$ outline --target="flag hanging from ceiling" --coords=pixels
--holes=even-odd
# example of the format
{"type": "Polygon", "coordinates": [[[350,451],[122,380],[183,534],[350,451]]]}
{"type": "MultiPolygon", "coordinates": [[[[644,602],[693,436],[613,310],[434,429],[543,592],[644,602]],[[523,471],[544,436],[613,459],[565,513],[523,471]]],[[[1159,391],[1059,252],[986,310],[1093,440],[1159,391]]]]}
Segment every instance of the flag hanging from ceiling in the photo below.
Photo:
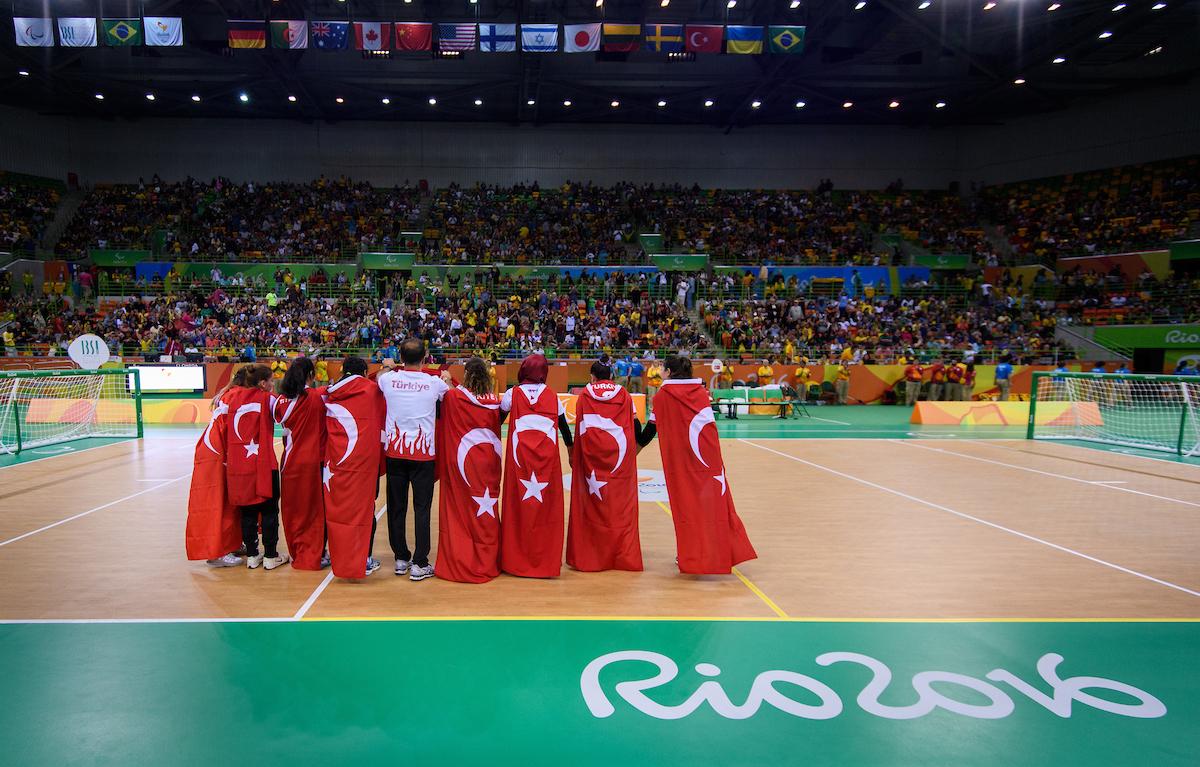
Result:
{"type": "Polygon", "coordinates": [[[602,51],[607,52],[633,52],[639,49],[641,33],[641,24],[603,23],[602,51]]]}
{"type": "Polygon", "coordinates": [[[657,52],[678,52],[684,50],[683,35],[683,25],[673,24],[647,24],[646,28],[645,41],[650,49],[657,52]]]}
{"type": "Polygon", "coordinates": [[[323,50],[342,50],[348,48],[349,28],[349,22],[331,21],[312,21],[310,25],[310,34],[311,46],[323,50]]]}
{"type": "Polygon", "coordinates": [[[14,17],[14,26],[17,45],[23,47],[53,47],[55,43],[51,18],[14,17]]]}
{"type": "Polygon", "coordinates": [[[759,54],[763,52],[763,28],[758,26],[731,26],[726,27],[726,34],[727,54],[759,54]]]}
{"type": "Polygon", "coordinates": [[[384,22],[354,22],[354,29],[356,50],[390,50],[390,42],[391,24],[384,22]]]}
{"type": "Polygon", "coordinates": [[[479,47],[481,51],[490,52],[516,52],[516,24],[479,24],[479,47]]]}
{"type": "Polygon", "coordinates": [[[797,54],[803,52],[806,26],[770,26],[768,30],[769,49],[771,53],[797,54]]]}
{"type": "Polygon", "coordinates": [[[141,19],[133,18],[129,19],[102,19],[103,39],[108,46],[133,46],[142,44],[141,19]]]}
{"type": "Polygon", "coordinates": [[[304,20],[271,20],[270,25],[272,47],[288,49],[308,49],[308,23],[304,20]]]}
{"type": "Polygon", "coordinates": [[[558,24],[521,24],[522,51],[539,53],[558,52],[558,24]]]}
{"type": "Polygon", "coordinates": [[[396,22],[395,29],[396,49],[403,51],[427,51],[431,49],[432,33],[432,23],[419,22],[396,22]]]}
{"type": "Polygon", "coordinates": [[[228,47],[232,49],[262,49],[266,47],[266,21],[246,20],[228,20],[228,47]]]}
{"type": "Polygon", "coordinates": [[[469,24],[440,23],[438,31],[438,46],[441,51],[469,51],[474,49],[476,45],[476,24],[469,24]]]}
{"type": "Polygon", "coordinates": [[[599,52],[601,40],[602,28],[602,23],[591,23],[587,24],[564,25],[564,52],[569,53],[599,52]]]}
{"type": "Polygon", "coordinates": [[[685,42],[687,51],[699,53],[720,53],[722,48],[724,29],[721,25],[690,25],[685,26],[685,42]]]}
{"type": "Polygon", "coordinates": [[[183,19],[179,17],[144,17],[144,33],[146,45],[161,47],[178,47],[183,45],[183,19]]]}
{"type": "Polygon", "coordinates": [[[96,23],[96,18],[72,17],[61,17],[57,19],[60,44],[65,47],[93,47],[97,46],[96,23]]]}

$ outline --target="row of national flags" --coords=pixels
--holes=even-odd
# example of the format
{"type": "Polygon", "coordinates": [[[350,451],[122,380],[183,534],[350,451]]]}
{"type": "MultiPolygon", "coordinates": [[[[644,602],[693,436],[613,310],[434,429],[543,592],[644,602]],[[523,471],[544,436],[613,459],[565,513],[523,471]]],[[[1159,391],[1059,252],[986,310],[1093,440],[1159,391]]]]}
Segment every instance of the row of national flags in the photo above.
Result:
{"type": "Polygon", "coordinates": [[[731,54],[798,53],[804,49],[805,26],[753,26],[693,24],[629,24],[623,23],[545,24],[309,21],[301,20],[229,20],[228,25],[228,47],[243,49],[262,49],[266,48],[340,50],[351,48],[366,51],[425,51],[434,50],[463,52],[477,50],[496,53],[521,51],[535,53],[583,53],[594,52],[627,53],[643,49],[659,52],[727,53],[731,54]]]}
{"type": "Polygon", "coordinates": [[[16,44],[21,47],[55,47],[57,34],[58,44],[64,47],[96,47],[101,44],[109,46],[146,46],[176,47],[183,46],[183,18],[149,16],[142,18],[106,18],[98,20],[94,17],[13,17],[16,44]]]}

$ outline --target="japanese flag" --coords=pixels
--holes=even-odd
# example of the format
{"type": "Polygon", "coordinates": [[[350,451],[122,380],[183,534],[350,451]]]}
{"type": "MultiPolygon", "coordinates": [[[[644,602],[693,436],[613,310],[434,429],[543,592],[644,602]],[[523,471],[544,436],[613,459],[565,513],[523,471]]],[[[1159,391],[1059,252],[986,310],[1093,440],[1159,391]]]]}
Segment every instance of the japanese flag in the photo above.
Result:
{"type": "Polygon", "coordinates": [[[564,25],[564,52],[569,53],[594,52],[600,50],[601,34],[601,24],[597,23],[564,25]]]}

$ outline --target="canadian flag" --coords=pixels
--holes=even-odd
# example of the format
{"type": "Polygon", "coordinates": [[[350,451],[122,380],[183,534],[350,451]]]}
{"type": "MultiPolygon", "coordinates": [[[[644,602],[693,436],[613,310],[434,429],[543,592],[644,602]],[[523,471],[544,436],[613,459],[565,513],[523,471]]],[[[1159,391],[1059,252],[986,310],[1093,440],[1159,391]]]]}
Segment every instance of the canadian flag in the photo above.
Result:
{"type": "Polygon", "coordinates": [[[564,25],[564,53],[575,53],[594,52],[599,50],[601,39],[601,24],[597,23],[564,25]]]}
{"type": "Polygon", "coordinates": [[[392,24],[384,22],[354,22],[354,31],[357,50],[390,50],[390,35],[392,24]]]}

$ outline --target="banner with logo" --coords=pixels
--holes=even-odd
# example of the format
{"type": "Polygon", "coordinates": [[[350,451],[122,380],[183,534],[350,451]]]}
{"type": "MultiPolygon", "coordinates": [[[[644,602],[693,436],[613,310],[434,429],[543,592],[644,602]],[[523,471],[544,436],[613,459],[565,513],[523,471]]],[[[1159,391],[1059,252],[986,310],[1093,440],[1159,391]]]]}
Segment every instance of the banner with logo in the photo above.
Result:
{"type": "Polygon", "coordinates": [[[412,269],[416,254],[411,253],[360,253],[360,257],[363,268],[377,270],[407,270],[412,269]]]}
{"type": "Polygon", "coordinates": [[[150,250],[107,250],[94,249],[89,251],[89,257],[95,265],[103,267],[133,267],[140,261],[149,261],[153,257],[150,250]]]}
{"type": "Polygon", "coordinates": [[[1200,260],[1200,240],[1189,240],[1170,243],[1169,248],[1169,256],[1171,262],[1190,260],[1200,260]]]}
{"type": "Polygon", "coordinates": [[[1200,324],[1178,325],[1099,326],[1095,330],[1095,341],[1104,346],[1129,349],[1145,348],[1180,349],[1200,349],[1200,324]]]}
{"type": "Polygon", "coordinates": [[[965,254],[942,254],[936,255],[931,254],[927,255],[914,255],[913,266],[923,266],[933,269],[966,269],[971,263],[970,256],[965,254]]]}
{"type": "Polygon", "coordinates": [[[700,271],[707,267],[709,258],[707,254],[654,254],[649,256],[652,263],[662,271],[700,271]]]}

